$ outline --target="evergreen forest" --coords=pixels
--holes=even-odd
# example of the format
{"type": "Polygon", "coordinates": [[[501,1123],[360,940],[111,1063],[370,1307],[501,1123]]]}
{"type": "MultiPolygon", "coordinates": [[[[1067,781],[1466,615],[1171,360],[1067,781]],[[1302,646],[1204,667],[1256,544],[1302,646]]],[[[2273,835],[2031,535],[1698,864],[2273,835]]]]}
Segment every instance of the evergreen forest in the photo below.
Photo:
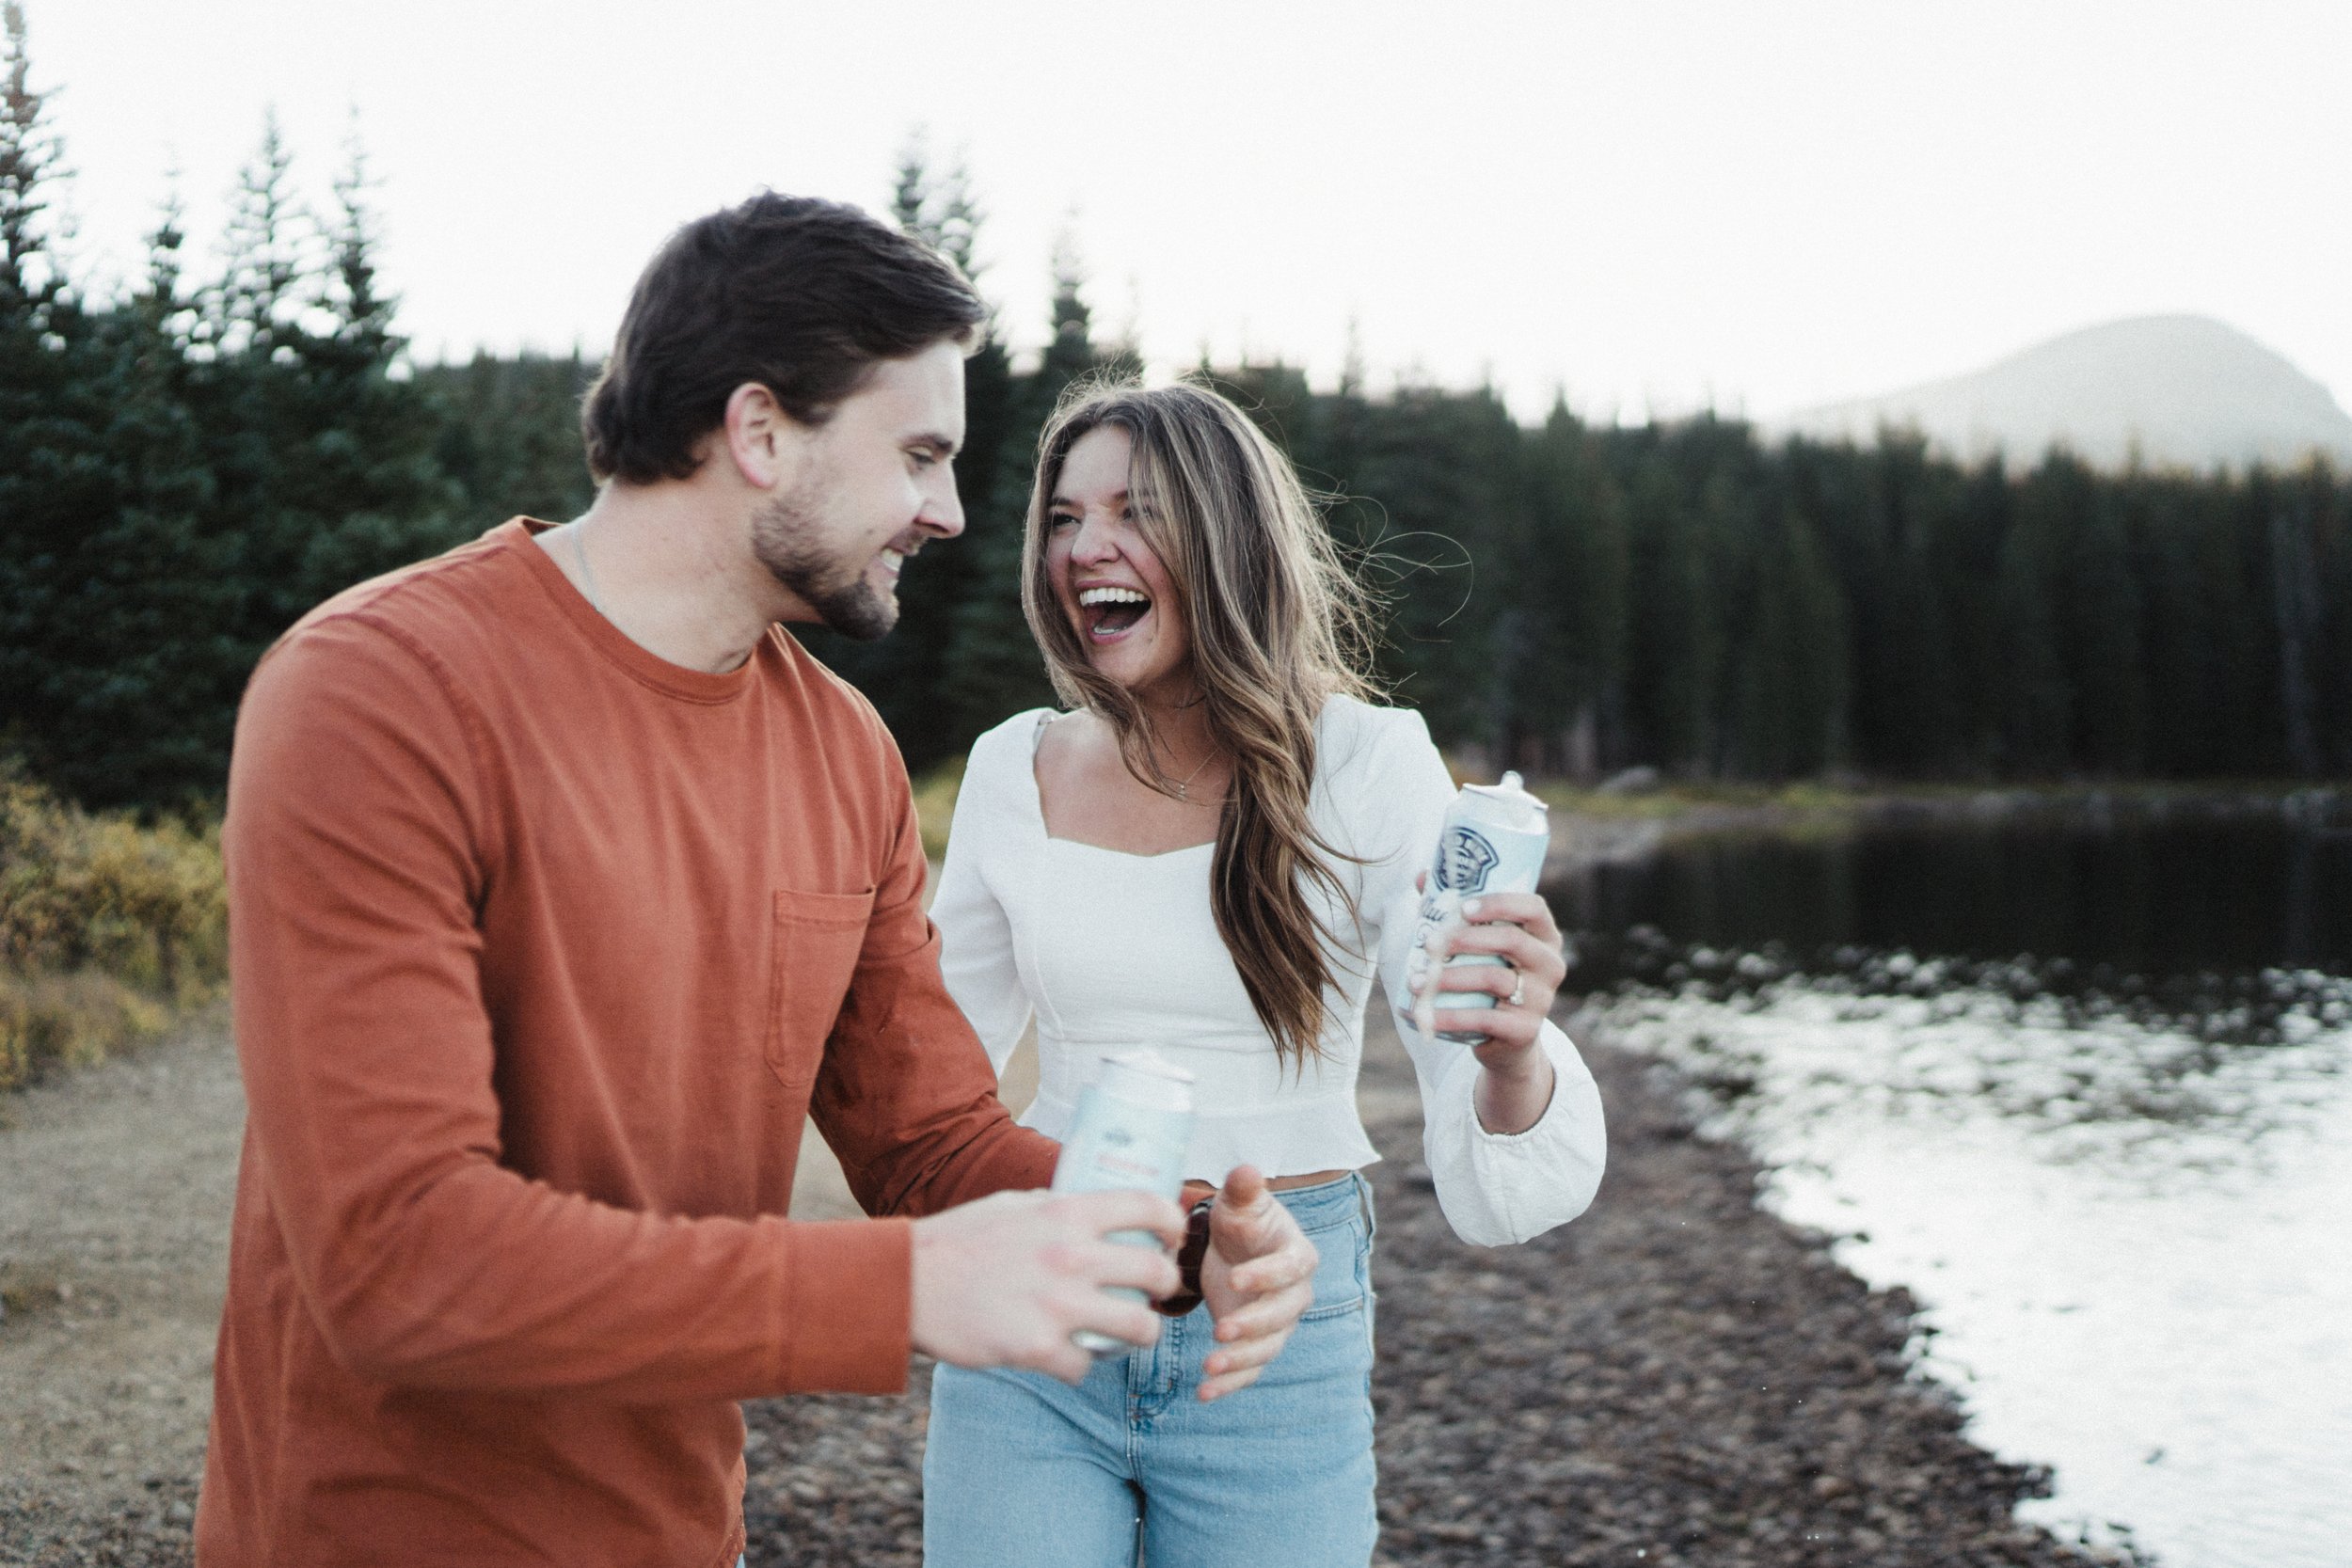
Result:
{"type": "MultiPolygon", "coordinates": [[[[1327,500],[1329,527],[1388,611],[1381,678],[1451,748],[1484,764],[1591,780],[1637,764],[1693,779],[2007,780],[2352,776],[2352,479],[2317,463],[2291,472],[2098,472],[2059,451],[2026,467],[1957,463],[1894,433],[1868,448],[1763,440],[1746,424],[1709,417],[1629,427],[1585,423],[1562,403],[1530,427],[1490,388],[1370,387],[1357,371],[1322,388],[1281,363],[1200,367],[1256,416],[1327,500]]],[[[532,356],[412,364],[376,263],[376,213],[363,156],[350,149],[323,214],[298,197],[293,150],[271,124],[241,179],[216,265],[197,273],[177,205],[158,213],[138,281],[102,298],[67,274],[49,218],[60,151],[29,78],[22,10],[10,0],[0,77],[0,748],[26,776],[85,805],[174,814],[218,801],[239,690],[259,653],[306,609],[346,585],[470,538],[515,513],[565,518],[590,501],[576,414],[593,362],[532,356]]],[[[909,562],[898,631],[869,645],[812,632],[805,641],[878,705],[916,770],[950,759],[1009,712],[1052,699],[1020,612],[1017,559],[1037,429],[1073,378],[1134,365],[1132,350],[1094,330],[1080,269],[1065,256],[1043,290],[1050,340],[1032,364],[993,330],[967,363],[968,444],[958,467],[968,532],[909,562]]],[[[965,171],[931,166],[916,150],[898,167],[892,214],[977,277],[982,215],[965,171]]]]}

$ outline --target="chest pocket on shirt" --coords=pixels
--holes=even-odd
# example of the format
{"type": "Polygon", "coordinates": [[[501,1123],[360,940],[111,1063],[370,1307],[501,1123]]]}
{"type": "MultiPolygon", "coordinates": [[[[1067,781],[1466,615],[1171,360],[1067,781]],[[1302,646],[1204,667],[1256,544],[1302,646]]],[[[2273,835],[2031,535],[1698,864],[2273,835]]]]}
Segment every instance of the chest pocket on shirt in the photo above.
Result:
{"type": "Polygon", "coordinates": [[[824,1048],[849,989],[866,931],[873,896],[871,893],[815,893],[786,890],[773,894],[766,1059],[771,1069],[787,1087],[802,1088],[812,1083],[821,1063],[824,1048]]]}

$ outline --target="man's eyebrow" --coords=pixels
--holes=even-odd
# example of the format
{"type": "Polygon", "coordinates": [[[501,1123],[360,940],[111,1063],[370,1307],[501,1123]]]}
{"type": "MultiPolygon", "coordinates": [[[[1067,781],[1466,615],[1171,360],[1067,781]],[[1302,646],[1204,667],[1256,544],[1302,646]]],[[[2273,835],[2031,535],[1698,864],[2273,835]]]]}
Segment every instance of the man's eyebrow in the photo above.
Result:
{"type": "Polygon", "coordinates": [[[961,449],[961,442],[956,438],[941,432],[928,432],[915,435],[910,438],[908,445],[929,447],[944,455],[953,457],[961,449]]]}

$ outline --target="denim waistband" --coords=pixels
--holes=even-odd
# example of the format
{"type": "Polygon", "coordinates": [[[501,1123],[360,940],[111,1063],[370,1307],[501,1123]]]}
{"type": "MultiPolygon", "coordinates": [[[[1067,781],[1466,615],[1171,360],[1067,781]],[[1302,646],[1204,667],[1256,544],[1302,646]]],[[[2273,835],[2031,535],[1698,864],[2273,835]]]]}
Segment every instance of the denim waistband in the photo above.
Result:
{"type": "Polygon", "coordinates": [[[1359,1173],[1352,1172],[1330,1180],[1305,1187],[1279,1190],[1273,1195],[1290,1210],[1303,1231],[1311,1234],[1361,1221],[1369,1226],[1371,1210],[1370,1182],[1359,1173]]]}

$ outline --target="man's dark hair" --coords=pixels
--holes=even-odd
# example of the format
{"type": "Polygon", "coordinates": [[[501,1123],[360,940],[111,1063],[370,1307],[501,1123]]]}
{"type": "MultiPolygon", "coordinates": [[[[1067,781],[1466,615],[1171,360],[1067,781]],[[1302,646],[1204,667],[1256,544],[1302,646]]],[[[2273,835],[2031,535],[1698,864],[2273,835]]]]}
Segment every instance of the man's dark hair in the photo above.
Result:
{"type": "Polygon", "coordinates": [[[744,383],[763,384],[792,419],[821,424],[879,361],[911,356],[941,341],[962,341],[985,319],[986,308],[958,270],[928,246],[844,203],[765,193],[682,226],[653,258],[636,283],[609,359],[582,404],[582,429],[593,476],[638,483],[690,477],[698,466],[696,445],[723,421],[727,400],[744,383]]]}

